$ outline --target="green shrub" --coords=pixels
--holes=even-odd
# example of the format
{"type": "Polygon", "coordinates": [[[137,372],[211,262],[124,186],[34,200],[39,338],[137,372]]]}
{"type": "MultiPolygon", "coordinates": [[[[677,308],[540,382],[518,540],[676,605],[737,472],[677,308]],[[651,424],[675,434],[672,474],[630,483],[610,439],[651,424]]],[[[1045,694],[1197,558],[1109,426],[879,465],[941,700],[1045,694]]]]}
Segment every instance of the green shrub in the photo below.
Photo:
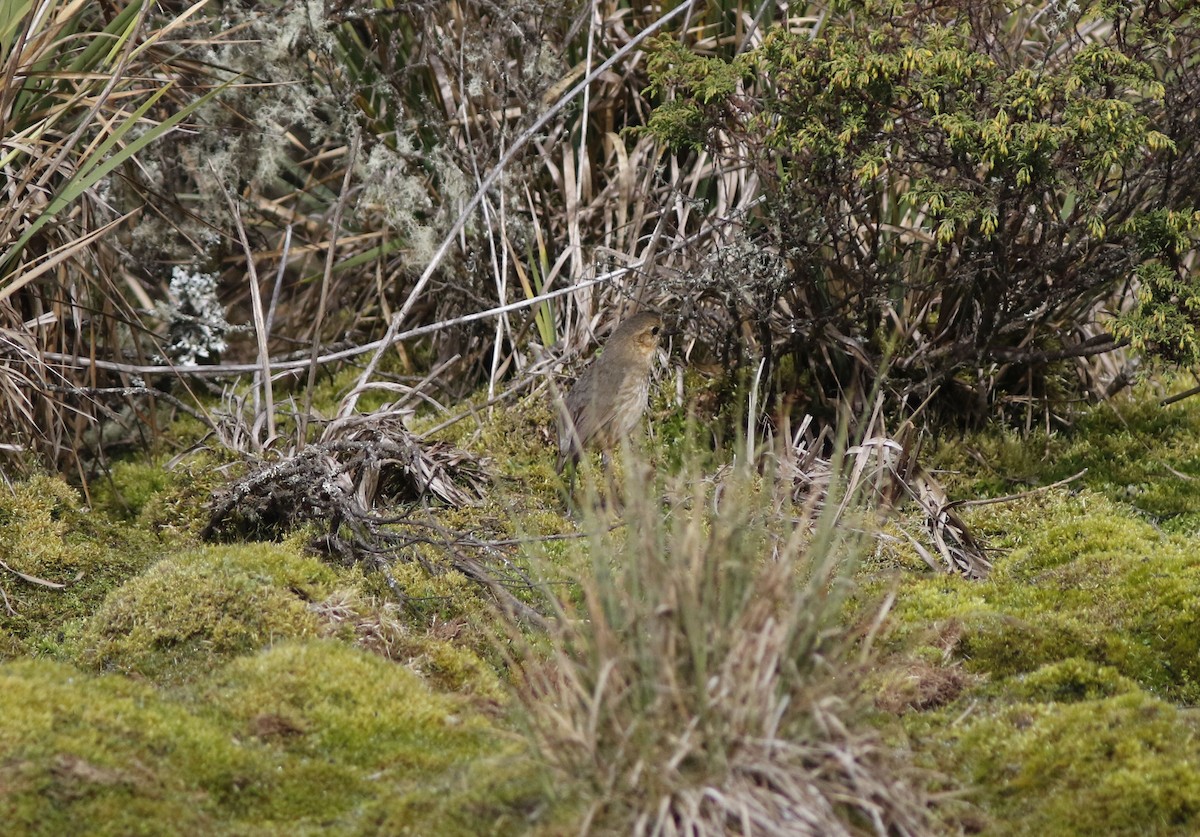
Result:
{"type": "Polygon", "coordinates": [[[1076,386],[1053,369],[1056,360],[1113,349],[1122,337],[1176,360],[1196,359],[1200,305],[1195,278],[1186,266],[1197,250],[1195,191],[1156,175],[1167,168],[1190,184],[1200,175],[1189,114],[1200,83],[1193,67],[1180,68],[1173,51],[1200,41],[1200,10],[1094,2],[1026,5],[848,0],[803,24],[771,28],[760,46],[730,60],[699,54],[671,35],[659,38],[649,64],[660,99],[648,126],[651,133],[682,151],[704,150],[729,164],[753,168],[766,198],[763,212],[747,225],[746,240],[713,257],[711,265],[665,285],[713,343],[732,342],[748,357],[742,334],[754,334],[757,353],[788,372],[779,385],[809,401],[869,390],[886,365],[885,392],[911,409],[931,398],[925,412],[983,421],[1003,394],[1062,397],[1076,386]],[[1095,310],[1139,275],[1139,303],[1110,335],[1102,333],[1085,344],[1073,334],[1081,327],[1094,328],[1095,310]]]}

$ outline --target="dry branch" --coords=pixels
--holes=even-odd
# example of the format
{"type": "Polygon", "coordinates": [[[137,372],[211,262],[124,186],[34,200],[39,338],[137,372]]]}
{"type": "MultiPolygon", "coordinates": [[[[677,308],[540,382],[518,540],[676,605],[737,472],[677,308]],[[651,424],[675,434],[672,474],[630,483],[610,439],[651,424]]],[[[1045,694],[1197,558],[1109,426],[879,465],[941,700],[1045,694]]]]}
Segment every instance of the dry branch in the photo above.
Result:
{"type": "MultiPolygon", "coordinates": [[[[405,428],[403,416],[389,411],[354,417],[331,426],[326,437],[279,461],[261,465],[213,497],[209,520],[200,535],[205,540],[277,538],[304,525],[313,525],[321,532],[312,545],[344,561],[363,563],[381,572],[399,599],[405,598],[388,569],[394,561],[419,561],[431,575],[445,570],[423,558],[413,547],[424,544],[442,548],[447,556],[446,564],[487,589],[506,612],[535,622],[541,618],[509,591],[509,584],[491,566],[497,553],[512,573],[501,547],[441,530],[436,538],[428,534],[432,524],[407,512],[386,518],[375,510],[382,505],[406,504],[411,508],[432,498],[453,506],[472,504],[480,500],[488,479],[481,462],[448,444],[423,442],[405,428]],[[467,554],[465,546],[478,554],[467,554]]],[[[528,579],[516,579],[518,586],[532,586],[528,579]]]]}

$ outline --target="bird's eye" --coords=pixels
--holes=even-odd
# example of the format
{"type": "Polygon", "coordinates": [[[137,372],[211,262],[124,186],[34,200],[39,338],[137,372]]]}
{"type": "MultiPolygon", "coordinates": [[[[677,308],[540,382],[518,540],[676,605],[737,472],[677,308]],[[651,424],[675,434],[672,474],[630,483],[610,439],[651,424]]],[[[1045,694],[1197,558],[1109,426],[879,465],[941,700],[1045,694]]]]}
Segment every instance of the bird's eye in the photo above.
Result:
{"type": "Polygon", "coordinates": [[[658,335],[661,331],[661,327],[659,326],[655,326],[651,329],[651,333],[654,335],[658,335]]]}

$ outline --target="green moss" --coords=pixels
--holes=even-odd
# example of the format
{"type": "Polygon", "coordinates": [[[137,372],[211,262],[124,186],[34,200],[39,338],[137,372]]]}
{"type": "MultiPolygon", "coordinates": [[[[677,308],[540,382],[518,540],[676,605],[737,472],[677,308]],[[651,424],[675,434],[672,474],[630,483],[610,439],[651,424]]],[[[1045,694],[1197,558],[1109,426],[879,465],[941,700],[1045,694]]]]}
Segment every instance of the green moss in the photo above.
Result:
{"type": "Polygon", "coordinates": [[[504,735],[459,697],[432,692],[416,674],[383,658],[335,641],[283,642],[255,656],[237,659],[215,675],[197,695],[205,707],[233,720],[239,736],[263,741],[279,753],[288,770],[279,786],[276,819],[315,818],[332,833],[481,834],[525,833],[526,812],[539,807],[544,791],[539,774],[522,758],[516,741],[504,735]],[[306,777],[300,765],[325,774],[306,777]]]}
{"type": "Polygon", "coordinates": [[[144,574],[111,593],[76,641],[79,658],[90,666],[156,678],[184,678],[209,669],[213,659],[253,651],[279,639],[316,634],[320,624],[308,605],[327,596],[339,579],[336,573],[314,558],[301,555],[294,544],[253,544],[237,546],[208,547],[164,559],[144,574]]]}
{"type": "Polygon", "coordinates": [[[502,756],[473,761],[467,771],[449,784],[427,786],[418,790],[399,794],[379,809],[380,816],[371,822],[372,833],[421,836],[435,834],[447,837],[475,837],[481,835],[545,834],[554,835],[577,833],[579,820],[578,812],[547,803],[554,795],[548,786],[549,778],[535,762],[514,749],[502,756]]]}
{"type": "Polygon", "coordinates": [[[168,489],[173,483],[172,473],[166,470],[161,462],[138,459],[114,462],[104,479],[97,480],[90,486],[93,502],[96,508],[118,517],[133,519],[138,516],[152,497],[168,489]]]}
{"type": "Polygon", "coordinates": [[[64,589],[53,589],[21,579],[0,569],[0,583],[15,614],[0,605],[0,657],[26,653],[55,653],[65,625],[92,612],[112,588],[150,564],[156,556],[154,539],[143,531],[114,527],[81,507],[78,493],[59,478],[39,476],[0,490],[0,559],[14,570],[55,583],[66,585],[64,589]]]}
{"type": "Polygon", "coordinates": [[[159,699],[152,688],[120,678],[88,676],[65,665],[46,661],[28,661],[0,664],[0,788],[4,788],[4,830],[11,834],[48,835],[96,834],[117,835],[159,834],[168,823],[173,833],[213,833],[218,819],[238,817],[256,794],[255,787],[271,778],[266,764],[237,743],[217,725],[159,699]]]}
{"type": "Polygon", "coordinates": [[[1200,830],[1200,768],[1195,764],[1196,734],[1195,726],[1170,705],[1138,691],[1100,699],[1058,703],[1018,703],[954,726],[946,714],[932,720],[939,728],[935,734],[947,746],[938,757],[942,764],[966,779],[978,802],[989,812],[991,821],[985,833],[999,835],[1191,835],[1200,830]]]}
{"type": "Polygon", "coordinates": [[[356,588],[334,591],[330,597],[314,606],[314,611],[327,622],[323,633],[351,642],[411,668],[436,689],[470,695],[487,701],[501,702],[506,696],[495,670],[477,654],[457,642],[461,627],[453,622],[431,623],[421,627],[404,616],[404,607],[364,595],[356,588]]]}
{"type": "Polygon", "coordinates": [[[216,489],[226,484],[235,473],[217,466],[228,463],[215,453],[205,450],[176,463],[168,470],[164,458],[133,458],[115,462],[103,479],[94,480],[90,487],[95,508],[115,519],[134,523],[166,540],[194,539],[208,520],[207,501],[216,489]]]}
{"type": "MultiPolygon", "coordinates": [[[[951,647],[971,670],[1001,677],[1031,671],[1049,663],[1076,657],[1112,667],[1122,675],[1162,695],[1189,702],[1200,700],[1200,636],[1189,627],[1200,604],[1200,566],[1194,559],[1194,547],[1185,540],[1160,533],[1120,507],[1087,491],[1076,495],[1058,492],[1043,495],[1023,505],[1020,517],[1003,511],[1009,543],[1021,544],[996,560],[992,576],[983,584],[930,576],[908,580],[897,602],[895,637],[910,637],[921,643],[951,647]]],[[[967,519],[983,531],[990,527],[983,510],[967,519]]]]}
{"type": "Polygon", "coordinates": [[[207,683],[203,691],[205,702],[240,722],[248,735],[257,735],[262,727],[282,727],[290,731],[277,739],[287,751],[338,761],[347,760],[364,767],[415,776],[424,771],[442,770],[484,752],[490,739],[487,724],[460,700],[432,692],[414,672],[380,657],[333,641],[282,642],[256,655],[233,660],[207,683]]]}
{"type": "Polygon", "coordinates": [[[1004,680],[991,691],[1012,700],[1027,702],[1056,703],[1097,700],[1140,691],[1137,684],[1120,674],[1112,667],[1099,665],[1079,658],[1070,658],[1042,667],[1028,674],[1004,680]]]}
{"type": "Polygon", "coordinates": [[[405,596],[403,610],[405,620],[416,628],[424,629],[439,625],[456,625],[465,631],[473,626],[477,627],[488,619],[489,613],[481,597],[478,585],[457,571],[450,570],[432,575],[417,562],[395,565],[391,573],[405,596]]]}
{"type": "Polygon", "coordinates": [[[14,486],[11,493],[0,491],[0,558],[15,569],[32,575],[58,579],[78,569],[88,547],[74,534],[72,524],[79,513],[79,495],[60,479],[44,476],[35,476],[26,482],[14,486]]]}
{"type": "Polygon", "coordinates": [[[528,812],[539,808],[545,786],[516,746],[457,698],[431,693],[412,672],[379,657],[330,641],[285,642],[257,655],[239,659],[174,698],[148,684],[113,675],[91,676],[58,662],[28,661],[0,664],[0,780],[3,789],[6,833],[52,836],[79,835],[200,834],[499,834],[528,832],[528,812]]]}

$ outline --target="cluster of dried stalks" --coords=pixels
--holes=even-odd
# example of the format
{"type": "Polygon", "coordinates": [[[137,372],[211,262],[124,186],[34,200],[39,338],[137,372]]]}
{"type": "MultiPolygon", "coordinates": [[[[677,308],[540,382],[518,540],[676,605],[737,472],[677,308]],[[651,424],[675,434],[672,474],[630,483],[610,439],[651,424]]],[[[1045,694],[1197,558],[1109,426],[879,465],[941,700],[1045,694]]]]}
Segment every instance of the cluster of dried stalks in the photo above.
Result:
{"type": "MultiPolygon", "coordinates": [[[[867,497],[880,514],[880,521],[909,502],[918,510],[919,531],[910,532],[901,519],[896,520],[905,537],[932,570],[959,574],[972,579],[984,579],[992,566],[985,549],[953,510],[959,503],[951,500],[936,477],[920,464],[921,436],[912,423],[905,423],[894,436],[885,432],[878,409],[869,422],[864,423],[864,439],[846,449],[843,456],[830,459],[827,453],[834,440],[828,426],[814,431],[811,417],[807,415],[773,460],[780,477],[794,486],[793,500],[822,510],[837,480],[846,480],[846,493],[833,497],[838,506],[832,513],[843,516],[852,500],[867,497]]],[[[880,527],[875,527],[874,536],[884,538],[880,527]]]]}
{"type": "Polygon", "coordinates": [[[473,505],[481,499],[489,481],[484,461],[441,442],[424,442],[407,429],[403,415],[386,409],[329,425],[321,441],[294,448],[287,454],[254,457],[251,471],[214,496],[208,522],[200,534],[206,540],[277,539],[307,526],[314,533],[311,546],[346,563],[358,562],[382,573],[398,602],[405,602],[406,596],[389,571],[395,561],[419,561],[430,575],[456,570],[487,589],[502,611],[539,625],[543,619],[513,594],[512,587],[529,588],[532,583],[507,559],[513,545],[492,543],[460,532],[449,531],[423,510],[431,500],[453,506],[473,505]],[[433,563],[414,546],[436,546],[447,558],[433,563]],[[398,510],[396,514],[383,514],[382,509],[398,510]]]}

